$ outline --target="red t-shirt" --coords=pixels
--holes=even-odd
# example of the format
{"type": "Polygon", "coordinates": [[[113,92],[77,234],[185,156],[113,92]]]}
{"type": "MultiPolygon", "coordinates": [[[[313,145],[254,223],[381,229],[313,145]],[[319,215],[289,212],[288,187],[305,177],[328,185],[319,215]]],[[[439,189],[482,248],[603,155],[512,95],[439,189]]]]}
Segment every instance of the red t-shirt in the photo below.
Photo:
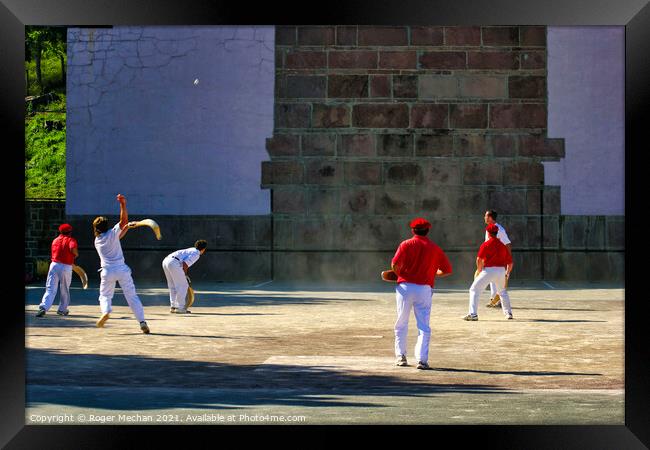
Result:
{"type": "Polygon", "coordinates": [[[497,238],[490,236],[490,238],[481,245],[477,256],[480,258],[485,259],[484,267],[505,267],[512,262],[512,258],[505,244],[504,244],[497,238]]]}
{"type": "Polygon", "coordinates": [[[51,257],[52,261],[70,265],[73,265],[75,257],[71,250],[77,247],[77,242],[74,238],[61,234],[53,240],[51,248],[51,257]]]}
{"type": "Polygon", "coordinates": [[[423,285],[430,285],[433,289],[435,276],[438,269],[446,273],[451,273],[452,267],[446,255],[441,248],[424,236],[415,235],[413,238],[403,241],[399,246],[392,260],[392,264],[399,266],[400,273],[398,276],[397,283],[405,282],[423,285]]]}

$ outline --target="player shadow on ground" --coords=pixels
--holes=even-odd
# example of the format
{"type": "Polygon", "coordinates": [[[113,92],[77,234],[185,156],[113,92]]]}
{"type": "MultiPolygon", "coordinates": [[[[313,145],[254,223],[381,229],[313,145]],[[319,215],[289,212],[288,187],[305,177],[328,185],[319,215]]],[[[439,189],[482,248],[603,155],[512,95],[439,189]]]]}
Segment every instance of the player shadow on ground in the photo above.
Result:
{"type": "Polygon", "coordinates": [[[567,311],[588,312],[609,311],[611,310],[603,309],[591,309],[569,308],[543,308],[537,307],[539,308],[527,307],[516,307],[517,310],[541,310],[548,311],[567,311]]]}
{"type": "MultiPolygon", "coordinates": [[[[290,305],[321,305],[325,304],[375,301],[375,299],[351,298],[343,298],[339,297],[333,298],[314,296],[291,296],[284,292],[282,296],[275,293],[267,293],[258,295],[237,293],[237,291],[225,293],[221,292],[217,293],[195,291],[195,302],[191,309],[199,309],[203,307],[227,307],[232,306],[247,307],[275,306],[290,305]]],[[[86,306],[96,306],[99,313],[98,291],[88,290],[86,291],[79,291],[72,295],[69,308],[72,315],[76,305],[86,306]]],[[[138,290],[138,295],[145,309],[146,316],[148,306],[170,306],[169,293],[154,292],[145,290],[144,292],[138,290]]],[[[34,314],[37,306],[41,301],[42,291],[36,290],[27,294],[26,305],[34,306],[34,314]]],[[[121,291],[117,288],[112,302],[113,306],[129,306],[121,291]]],[[[53,308],[57,308],[59,300],[57,295],[53,308]]]]}
{"type": "Polygon", "coordinates": [[[506,371],[484,370],[470,369],[452,368],[432,367],[431,370],[445,372],[468,372],[495,375],[506,375],[529,376],[600,376],[604,375],[600,373],[584,373],[564,372],[542,371],[506,371]]]}
{"type": "MultiPolygon", "coordinates": [[[[50,404],[113,410],[148,410],[173,408],[224,409],[271,406],[334,407],[382,407],[388,405],[340,399],[338,395],[384,397],[429,397],[451,393],[476,394],[518,394],[510,389],[487,384],[449,384],[433,383],[430,378],[416,380],[400,378],[389,373],[346,373],[323,366],[304,367],[293,365],[273,364],[231,365],[215,362],[155,358],[136,355],[107,355],[73,354],[40,349],[27,349],[27,407],[50,404]]],[[[490,374],[511,374],[523,376],[552,376],[601,375],[565,372],[490,371],[444,368],[437,368],[430,372],[443,371],[474,372],[490,374]]],[[[387,370],[415,371],[415,367],[395,368],[387,362],[387,370]]]]}
{"type": "MultiPolygon", "coordinates": [[[[567,320],[557,319],[518,319],[519,322],[531,322],[554,323],[608,323],[604,320],[575,320],[571,319],[567,320]]],[[[513,308],[513,311],[516,311],[516,308],[513,308]]]]}

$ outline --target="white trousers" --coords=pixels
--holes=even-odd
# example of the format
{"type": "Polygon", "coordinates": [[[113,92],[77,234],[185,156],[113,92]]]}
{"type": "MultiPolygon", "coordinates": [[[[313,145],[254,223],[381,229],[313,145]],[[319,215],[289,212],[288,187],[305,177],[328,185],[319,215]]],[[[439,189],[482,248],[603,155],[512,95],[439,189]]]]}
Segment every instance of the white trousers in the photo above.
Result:
{"type": "Polygon", "coordinates": [[[185,300],[188,290],[189,285],[186,278],[181,262],[169,256],[162,261],[162,266],[170,293],[170,305],[171,307],[183,309],[185,306],[185,300]]]}
{"type": "Polygon", "coordinates": [[[506,271],[504,267],[485,267],[475,279],[469,290],[469,313],[472,315],[478,315],[477,311],[480,294],[486,288],[488,284],[493,283],[495,284],[496,291],[500,296],[502,309],[505,315],[511,314],[512,312],[508,293],[505,288],[505,275],[506,271]]]}
{"type": "Polygon", "coordinates": [[[429,322],[432,302],[432,288],[428,285],[422,285],[411,283],[399,283],[396,289],[397,319],[395,325],[395,354],[398,358],[401,355],[406,355],[406,350],[409,318],[411,309],[413,308],[418,330],[418,336],[415,348],[415,357],[417,361],[428,362],[429,343],[431,331],[429,326],[429,322]]]}
{"type": "Polygon", "coordinates": [[[60,294],[60,301],[58,311],[63,312],[67,311],[69,306],[70,298],[69,288],[71,283],[72,275],[72,265],[55,262],[51,262],[46,280],[45,291],[38,309],[49,310],[55,299],[58,290],[60,294]]]}
{"type": "Polygon", "coordinates": [[[103,314],[112,312],[112,299],[114,295],[115,283],[118,282],[130,307],[136,318],[140,322],[145,321],[143,306],[136,292],[135,286],[131,274],[131,270],[125,263],[124,265],[112,266],[102,268],[100,274],[101,279],[99,293],[99,299],[101,310],[103,314]]]}

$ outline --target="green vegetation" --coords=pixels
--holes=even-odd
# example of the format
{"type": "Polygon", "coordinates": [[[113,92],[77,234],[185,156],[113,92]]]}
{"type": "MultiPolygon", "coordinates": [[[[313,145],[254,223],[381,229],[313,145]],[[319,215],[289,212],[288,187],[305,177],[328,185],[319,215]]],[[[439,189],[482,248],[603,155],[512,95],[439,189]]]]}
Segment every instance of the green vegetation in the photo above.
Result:
{"type": "Polygon", "coordinates": [[[61,27],[43,27],[27,26],[26,30],[25,57],[26,97],[48,95],[35,101],[26,101],[25,110],[25,198],[65,198],[66,140],[66,82],[65,78],[66,56],[66,29],[61,27]]]}

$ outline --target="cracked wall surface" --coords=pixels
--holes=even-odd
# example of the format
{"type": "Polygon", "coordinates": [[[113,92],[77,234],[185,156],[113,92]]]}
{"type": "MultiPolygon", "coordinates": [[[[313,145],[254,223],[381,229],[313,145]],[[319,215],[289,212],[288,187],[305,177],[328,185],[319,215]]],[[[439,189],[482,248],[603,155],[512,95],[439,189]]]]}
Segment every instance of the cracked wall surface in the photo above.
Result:
{"type": "Polygon", "coordinates": [[[270,213],[269,191],[260,189],[259,163],[266,159],[265,141],[273,132],[274,71],[274,27],[226,26],[73,28],[68,29],[67,126],[67,191],[66,214],[71,215],[111,214],[116,211],[115,195],[119,192],[127,196],[130,213],[150,215],[261,215],[270,213]]]}

